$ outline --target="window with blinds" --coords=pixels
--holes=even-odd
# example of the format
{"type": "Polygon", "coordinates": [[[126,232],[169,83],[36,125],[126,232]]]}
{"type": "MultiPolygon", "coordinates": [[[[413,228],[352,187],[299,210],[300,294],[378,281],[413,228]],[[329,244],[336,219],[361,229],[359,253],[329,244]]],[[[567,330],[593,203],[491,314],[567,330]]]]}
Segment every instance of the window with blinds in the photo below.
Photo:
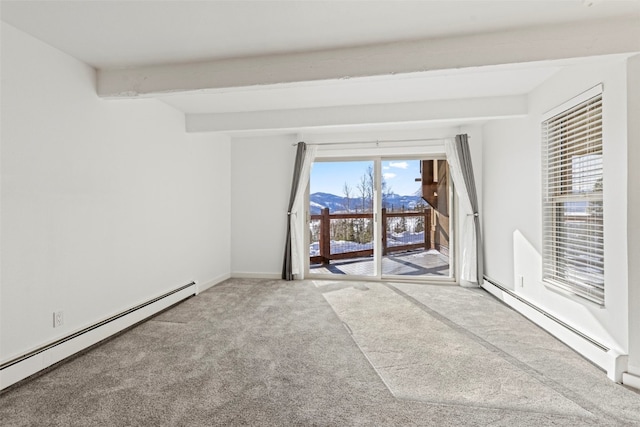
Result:
{"type": "Polygon", "coordinates": [[[600,85],[576,103],[542,122],[543,154],[543,280],[549,284],[604,306],[604,244],[603,219],[602,108],[602,89],[600,85]]]}

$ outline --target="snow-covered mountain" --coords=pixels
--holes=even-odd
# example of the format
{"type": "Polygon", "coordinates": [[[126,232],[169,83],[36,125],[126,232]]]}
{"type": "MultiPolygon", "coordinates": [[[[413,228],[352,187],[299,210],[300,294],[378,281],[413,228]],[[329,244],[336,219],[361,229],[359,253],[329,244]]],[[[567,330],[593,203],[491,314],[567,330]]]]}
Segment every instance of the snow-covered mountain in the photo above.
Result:
{"type": "MultiPolygon", "coordinates": [[[[350,198],[348,205],[347,198],[328,193],[318,192],[310,195],[310,210],[312,215],[320,214],[323,208],[329,208],[331,213],[342,212],[346,212],[349,205],[349,211],[354,212],[362,206],[362,199],[357,197],[350,198]]],[[[390,194],[383,197],[383,207],[390,209],[399,210],[403,208],[408,209],[413,209],[419,204],[426,205],[426,202],[419,196],[414,195],[402,196],[395,194],[390,194]]]]}
{"type": "MultiPolygon", "coordinates": [[[[346,197],[342,197],[327,193],[319,192],[310,195],[310,206],[312,215],[319,214],[323,208],[329,208],[331,213],[332,212],[346,211],[347,209],[346,197]]],[[[350,204],[355,203],[355,200],[351,199],[350,204]]]]}

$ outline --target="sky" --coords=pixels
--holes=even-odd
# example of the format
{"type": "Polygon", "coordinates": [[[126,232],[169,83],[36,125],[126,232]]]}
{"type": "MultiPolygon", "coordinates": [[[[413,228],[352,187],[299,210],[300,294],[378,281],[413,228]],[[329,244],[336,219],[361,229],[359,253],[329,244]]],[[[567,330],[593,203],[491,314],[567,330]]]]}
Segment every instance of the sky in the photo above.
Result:
{"type": "MultiPolygon", "coordinates": [[[[368,166],[373,167],[373,161],[355,161],[333,162],[315,162],[312,167],[310,179],[310,194],[321,192],[344,196],[343,188],[346,181],[352,189],[353,197],[358,194],[357,186],[360,182],[360,178],[365,174],[368,166]]],[[[384,160],[382,164],[382,175],[393,193],[400,195],[414,195],[420,187],[420,183],[415,182],[415,178],[420,178],[420,160],[384,160]]]]}

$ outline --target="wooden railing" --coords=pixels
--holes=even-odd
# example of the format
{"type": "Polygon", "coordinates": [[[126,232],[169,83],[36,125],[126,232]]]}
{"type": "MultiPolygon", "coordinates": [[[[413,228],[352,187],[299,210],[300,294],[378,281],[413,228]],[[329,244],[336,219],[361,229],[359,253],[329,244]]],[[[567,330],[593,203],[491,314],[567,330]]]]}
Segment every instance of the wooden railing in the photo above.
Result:
{"type": "MultiPolygon", "coordinates": [[[[394,252],[422,249],[429,250],[432,246],[430,229],[431,227],[431,209],[427,208],[422,211],[388,212],[383,207],[381,215],[383,235],[382,238],[382,249],[383,255],[394,252]],[[388,246],[387,237],[387,223],[390,218],[402,218],[421,217],[424,219],[424,241],[419,243],[414,243],[403,245],[388,246]]],[[[354,251],[335,253],[331,253],[331,220],[337,220],[364,219],[373,220],[373,213],[350,213],[330,214],[328,208],[323,208],[320,215],[311,215],[311,220],[319,220],[319,255],[310,257],[310,264],[328,264],[331,260],[346,259],[371,256],[373,255],[373,249],[367,249],[354,251]]]]}

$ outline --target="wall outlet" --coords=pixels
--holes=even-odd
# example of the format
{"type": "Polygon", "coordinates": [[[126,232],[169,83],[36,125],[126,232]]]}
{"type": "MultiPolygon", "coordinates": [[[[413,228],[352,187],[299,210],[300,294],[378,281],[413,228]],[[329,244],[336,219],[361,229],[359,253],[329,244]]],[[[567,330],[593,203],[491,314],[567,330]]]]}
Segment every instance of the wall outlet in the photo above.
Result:
{"type": "Polygon", "coordinates": [[[58,311],[53,313],[53,326],[54,328],[59,327],[63,325],[64,318],[63,317],[63,311],[58,311]]]}
{"type": "Polygon", "coordinates": [[[519,275],[518,278],[518,286],[520,287],[524,287],[524,277],[523,275],[519,275]]]}

